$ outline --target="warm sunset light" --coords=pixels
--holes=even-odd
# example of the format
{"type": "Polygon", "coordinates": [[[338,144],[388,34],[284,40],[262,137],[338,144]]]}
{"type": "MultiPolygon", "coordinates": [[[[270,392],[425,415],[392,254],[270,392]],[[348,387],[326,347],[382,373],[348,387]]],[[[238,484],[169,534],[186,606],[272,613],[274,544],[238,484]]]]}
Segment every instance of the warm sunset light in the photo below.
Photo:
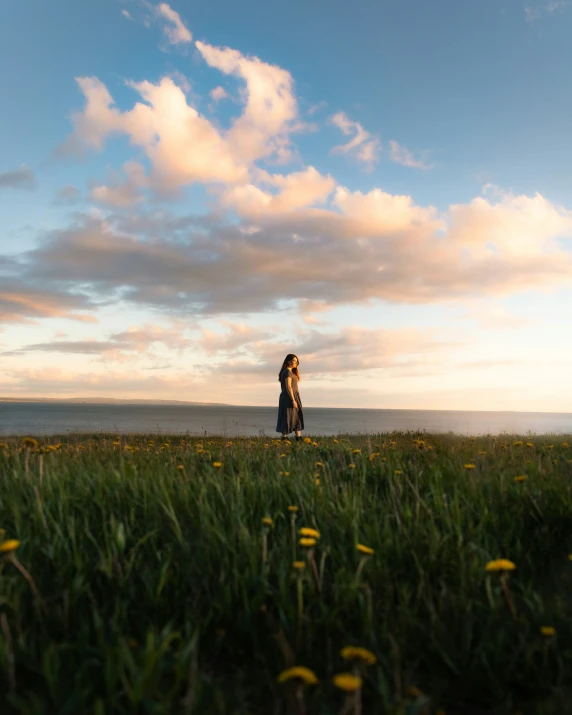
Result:
{"type": "Polygon", "coordinates": [[[171,399],[251,405],[276,404],[275,374],[285,354],[295,349],[303,364],[305,402],[312,406],[568,412],[572,403],[570,309],[572,302],[572,146],[568,139],[572,97],[568,75],[570,3],[368,3],[357,15],[350,6],[291,3],[260,14],[257,2],[236,3],[64,2],[47,5],[38,1],[6,4],[2,11],[3,146],[0,156],[0,342],[0,396],[171,399]]]}

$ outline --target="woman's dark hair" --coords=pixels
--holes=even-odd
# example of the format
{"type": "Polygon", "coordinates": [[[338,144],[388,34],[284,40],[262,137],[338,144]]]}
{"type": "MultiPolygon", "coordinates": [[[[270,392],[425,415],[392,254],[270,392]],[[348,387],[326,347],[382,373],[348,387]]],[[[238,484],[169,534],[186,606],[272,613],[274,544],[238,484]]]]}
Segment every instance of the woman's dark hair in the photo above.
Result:
{"type": "MultiPolygon", "coordinates": [[[[280,381],[283,370],[287,367],[288,363],[294,359],[298,359],[296,355],[292,354],[288,354],[285,359],[279,372],[278,381],[280,381]]],[[[299,367],[295,367],[291,370],[296,376],[298,380],[301,380],[300,372],[299,371],[299,367]]]]}

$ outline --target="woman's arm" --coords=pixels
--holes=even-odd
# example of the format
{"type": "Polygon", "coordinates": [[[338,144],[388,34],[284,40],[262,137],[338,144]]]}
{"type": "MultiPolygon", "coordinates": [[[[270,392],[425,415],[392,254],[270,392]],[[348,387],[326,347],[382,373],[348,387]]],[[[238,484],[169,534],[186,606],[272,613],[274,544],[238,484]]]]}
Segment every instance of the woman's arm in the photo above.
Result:
{"type": "Polygon", "coordinates": [[[295,409],[299,408],[295,399],[292,387],[292,377],[288,376],[285,381],[286,385],[286,389],[292,400],[294,410],[295,409]]]}

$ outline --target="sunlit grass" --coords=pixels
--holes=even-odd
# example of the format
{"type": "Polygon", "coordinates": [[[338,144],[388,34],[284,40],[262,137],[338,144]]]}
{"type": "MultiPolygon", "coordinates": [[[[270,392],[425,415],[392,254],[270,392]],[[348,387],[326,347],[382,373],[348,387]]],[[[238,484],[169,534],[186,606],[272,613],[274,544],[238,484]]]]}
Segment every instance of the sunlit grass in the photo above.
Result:
{"type": "Polygon", "coordinates": [[[393,433],[389,435],[318,438],[289,443],[265,438],[227,439],[156,435],[90,435],[44,439],[5,439],[0,448],[0,713],[7,713],[168,713],[251,714],[428,713],[566,713],[572,689],[572,454],[572,436],[462,438],[451,435],[393,433]]]}

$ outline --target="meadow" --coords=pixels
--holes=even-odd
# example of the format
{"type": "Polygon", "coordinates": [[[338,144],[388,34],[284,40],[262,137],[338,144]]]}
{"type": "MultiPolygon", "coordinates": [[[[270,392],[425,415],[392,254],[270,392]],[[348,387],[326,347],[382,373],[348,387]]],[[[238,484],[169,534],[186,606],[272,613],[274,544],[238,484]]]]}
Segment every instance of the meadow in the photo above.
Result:
{"type": "Polygon", "coordinates": [[[216,715],[343,715],[366,713],[401,715],[551,715],[572,712],[572,435],[458,437],[452,434],[394,433],[283,442],[271,439],[103,434],[4,439],[0,446],[0,707],[1,715],[97,715],[185,713],[216,715]]]}

